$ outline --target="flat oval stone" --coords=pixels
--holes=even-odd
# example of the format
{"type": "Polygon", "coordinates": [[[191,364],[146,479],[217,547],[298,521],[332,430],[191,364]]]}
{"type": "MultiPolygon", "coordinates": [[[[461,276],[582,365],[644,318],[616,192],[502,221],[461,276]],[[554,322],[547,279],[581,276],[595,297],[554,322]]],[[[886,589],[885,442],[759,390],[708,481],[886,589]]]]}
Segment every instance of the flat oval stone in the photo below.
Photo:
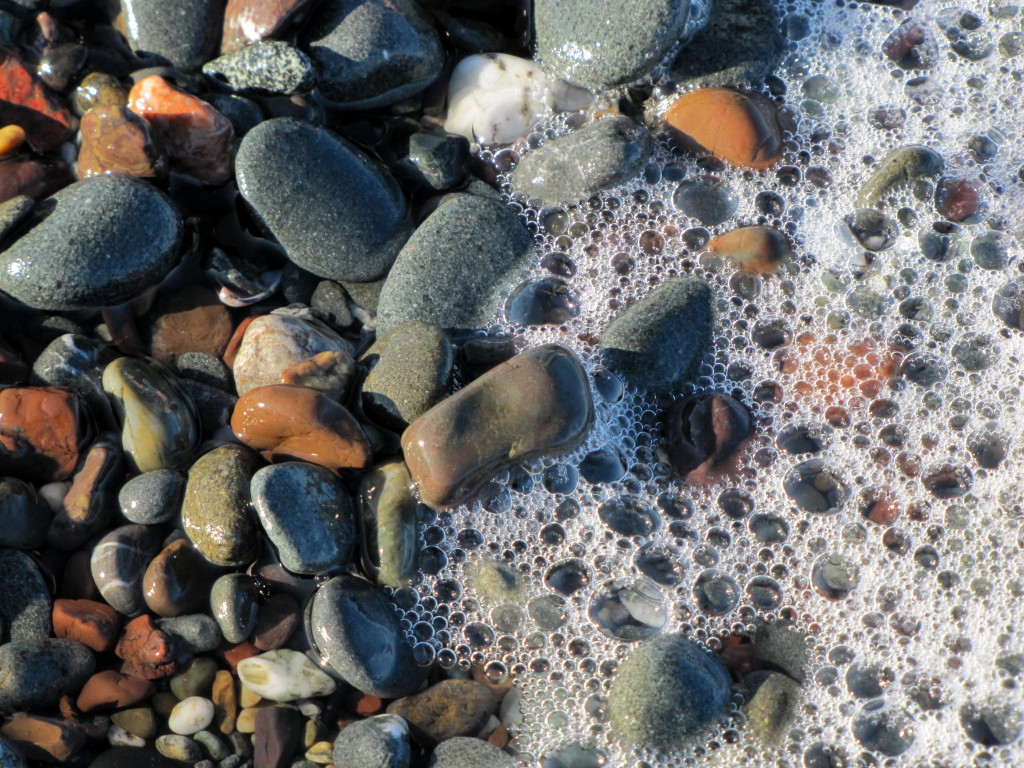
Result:
{"type": "Polygon", "coordinates": [[[242,443],[260,452],[268,461],[283,460],[305,460],[335,471],[342,468],[364,468],[370,463],[371,447],[359,424],[345,408],[314,389],[299,386],[278,384],[254,389],[239,398],[231,418],[231,428],[242,443]]]}
{"type": "Polygon", "coordinates": [[[782,133],[776,105],[761,94],[730,88],[715,87],[690,91],[674,101],[664,115],[673,138],[686,149],[713,156],[736,166],[763,170],[775,165],[781,158],[783,150],[782,133]]]}
{"type": "Polygon", "coordinates": [[[500,697],[488,686],[474,680],[450,679],[443,680],[419,693],[399,699],[389,705],[386,712],[405,718],[420,743],[434,744],[459,736],[477,735],[500,704],[500,697]]]}
{"type": "Polygon", "coordinates": [[[348,683],[362,692],[383,698],[395,698],[409,694],[418,689],[425,676],[425,670],[415,665],[411,647],[404,638],[394,608],[382,591],[365,580],[351,576],[339,576],[325,583],[314,595],[307,610],[310,637],[321,657],[348,683]]]}
{"type": "Polygon", "coordinates": [[[210,611],[217,622],[226,641],[230,643],[242,643],[251,635],[255,628],[260,614],[260,594],[257,582],[250,575],[234,573],[223,575],[216,580],[209,592],[210,611]]]}
{"type": "Polygon", "coordinates": [[[177,263],[182,231],[181,217],[166,195],[147,182],[120,175],[109,175],[82,180],[61,190],[36,207],[36,223],[0,255],[0,289],[33,308],[56,311],[97,308],[124,303],[162,280],[177,263]]]}
{"type": "Polygon", "coordinates": [[[180,538],[165,546],[152,560],[147,567],[143,579],[143,593],[146,604],[153,613],[165,617],[172,617],[204,610],[207,606],[211,586],[216,578],[216,571],[187,538],[180,538]]]}
{"type": "Polygon", "coordinates": [[[303,31],[302,44],[317,65],[321,90],[327,99],[346,109],[374,109],[399,102],[425,89],[442,73],[444,55],[435,22],[414,0],[327,0],[318,4],[303,31]]]}
{"type": "Polygon", "coordinates": [[[420,417],[401,436],[406,463],[424,502],[431,506],[451,506],[461,502],[500,469],[540,455],[549,455],[569,450],[581,442],[593,420],[593,407],[587,376],[580,362],[571,351],[558,345],[546,345],[529,350],[494,368],[420,417]]]}
{"type": "Polygon", "coordinates": [[[147,565],[159,549],[159,531],[147,526],[129,524],[115,529],[103,537],[93,549],[90,561],[92,576],[104,600],[119,612],[127,616],[137,615],[146,608],[143,593],[143,579],[147,565]]]}
{"type": "Polygon", "coordinates": [[[0,478],[0,547],[8,547],[28,550],[40,547],[46,542],[46,534],[52,515],[50,508],[42,499],[32,485],[14,477],[0,478]]]}
{"type": "Polygon", "coordinates": [[[872,207],[879,204],[887,196],[896,190],[922,178],[938,176],[944,170],[945,162],[941,155],[933,149],[920,145],[907,145],[893,150],[884,156],[876,169],[857,192],[856,203],[858,208],[872,207]]]}
{"type": "Polygon", "coordinates": [[[278,649],[244,660],[238,663],[238,676],[243,685],[264,698],[273,701],[284,702],[330,694],[336,690],[337,685],[334,679],[317,667],[305,654],[290,649],[278,649]]]}
{"type": "Polygon", "coordinates": [[[184,0],[170,4],[155,0],[125,0],[122,6],[124,14],[128,40],[133,50],[155,54],[166,59],[174,66],[187,70],[198,69],[214,52],[221,26],[221,15],[223,4],[214,0],[184,0]]]}
{"type": "Polygon", "coordinates": [[[582,3],[571,0],[535,0],[533,17],[538,58],[559,77],[577,85],[593,89],[612,87],[633,81],[650,71],[681,37],[689,15],[690,4],[685,0],[635,0],[625,3],[614,0],[592,0],[582,3]]]}
{"type": "Polygon", "coordinates": [[[263,39],[277,37],[304,14],[312,4],[312,0],[228,0],[226,5],[221,44],[221,51],[226,54],[236,51],[249,44],[263,39]]]}
{"type": "Polygon", "coordinates": [[[713,314],[711,288],[704,280],[694,277],[681,277],[667,280],[645,297],[625,310],[606,327],[599,340],[605,364],[633,386],[654,390],[669,390],[679,385],[692,373],[700,362],[708,342],[713,314]]]}
{"type": "Polygon", "coordinates": [[[498,293],[534,259],[533,237],[502,201],[469,194],[457,194],[449,197],[421,224],[400,253],[383,286],[378,306],[377,329],[381,335],[403,323],[414,320],[431,323],[445,329],[474,329],[488,325],[499,305],[498,293]]]}
{"type": "Polygon", "coordinates": [[[300,462],[286,462],[258,470],[253,476],[250,487],[252,499],[264,531],[278,553],[282,566],[297,574],[313,575],[350,562],[355,539],[355,523],[351,497],[336,475],[322,467],[300,462]]]}
{"type": "Polygon", "coordinates": [[[23,552],[11,549],[0,549],[0,595],[4,596],[0,602],[0,643],[21,640],[30,640],[50,635],[52,630],[52,602],[49,588],[40,568],[33,559],[23,552]]]}
{"type": "Polygon", "coordinates": [[[252,514],[249,484],[257,465],[257,459],[253,453],[240,445],[224,445],[214,449],[197,460],[190,469],[182,509],[182,526],[186,534],[199,551],[213,564],[234,567],[244,565],[254,560],[258,553],[258,540],[256,524],[252,514]]]}
{"type": "Polygon", "coordinates": [[[92,652],[83,644],[67,639],[30,639],[10,642],[0,646],[0,669],[5,671],[0,677],[0,712],[7,712],[45,709],[57,704],[62,695],[75,695],[95,670],[95,660],[92,652]]]}
{"type": "Polygon", "coordinates": [[[419,527],[416,513],[417,501],[413,491],[415,486],[404,462],[394,461],[375,467],[364,478],[359,491],[359,517],[364,568],[375,577],[379,584],[397,589],[407,585],[417,571],[419,552],[419,527]]]}
{"type": "Polygon", "coordinates": [[[647,159],[649,134],[643,125],[623,115],[613,115],[597,119],[570,133],[550,140],[540,147],[526,154],[510,174],[510,183],[514,192],[550,205],[574,203],[632,178],[640,171],[647,159]]]}
{"type": "Polygon", "coordinates": [[[760,226],[750,226],[736,229],[717,236],[708,243],[708,248],[712,251],[728,260],[741,269],[750,273],[769,274],[777,272],[781,264],[791,256],[792,252],[787,239],[784,234],[772,228],[760,226]]]}
{"type": "Polygon", "coordinates": [[[177,469],[160,469],[140,474],[126,482],[119,491],[118,499],[122,515],[130,522],[148,525],[155,525],[168,521],[177,515],[180,510],[186,483],[186,476],[177,469]]]}
{"type": "Polygon", "coordinates": [[[116,412],[122,424],[122,444],[130,464],[140,473],[181,466],[190,458],[199,441],[198,420],[194,404],[170,373],[135,358],[122,357],[109,364],[103,374],[103,388],[113,399],[116,412]]]}
{"type": "Polygon", "coordinates": [[[207,728],[213,722],[214,712],[214,705],[208,698],[197,696],[190,696],[174,706],[168,718],[168,727],[175,733],[182,735],[192,735],[207,728]]]}
{"type": "Polygon", "coordinates": [[[390,174],[358,149],[331,132],[291,118],[279,118],[263,122],[251,130],[241,142],[236,159],[236,178],[243,198],[296,265],[322,278],[361,282],[372,281],[384,277],[411,232],[404,195],[390,174]],[[295,205],[297,194],[302,196],[303,205],[295,205]]]}

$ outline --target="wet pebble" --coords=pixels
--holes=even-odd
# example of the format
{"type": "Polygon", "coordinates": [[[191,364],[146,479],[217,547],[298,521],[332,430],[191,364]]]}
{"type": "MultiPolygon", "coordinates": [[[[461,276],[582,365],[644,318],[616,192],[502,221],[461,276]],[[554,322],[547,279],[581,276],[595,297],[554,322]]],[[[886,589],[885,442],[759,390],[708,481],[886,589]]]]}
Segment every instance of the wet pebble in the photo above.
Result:
{"type": "Polygon", "coordinates": [[[230,643],[242,643],[251,635],[256,625],[260,612],[260,596],[258,586],[254,579],[247,574],[224,574],[215,581],[209,593],[210,608],[213,616],[217,622],[226,641],[230,643]]]}
{"type": "Polygon", "coordinates": [[[207,607],[210,590],[216,576],[216,571],[187,538],[180,538],[165,546],[150,562],[143,577],[143,593],[147,608],[159,616],[172,617],[203,610],[207,607]]]}
{"type": "Polygon", "coordinates": [[[241,661],[238,666],[238,679],[250,690],[271,701],[286,702],[334,693],[337,683],[302,653],[287,649],[278,649],[241,661]]]}
{"type": "Polygon", "coordinates": [[[496,693],[484,684],[471,680],[450,679],[440,682],[419,693],[399,699],[388,706],[388,714],[400,716],[407,722],[417,742],[428,745],[438,743],[457,736],[476,735],[495,712],[500,700],[496,693]]]}
{"type": "Polygon", "coordinates": [[[783,264],[791,258],[792,252],[788,240],[784,234],[772,228],[760,226],[751,226],[736,229],[717,236],[708,243],[708,248],[718,255],[723,257],[744,271],[759,274],[769,274],[777,272],[783,264]]]}
{"type": "MultiPolygon", "coordinates": [[[[61,764],[68,761],[85,746],[87,740],[84,733],[70,724],[60,720],[27,714],[19,713],[5,723],[0,729],[0,736],[8,740],[24,753],[27,758],[38,761],[61,764]]],[[[0,765],[4,765],[1,757],[0,765]]]]}
{"type": "Polygon", "coordinates": [[[47,534],[48,541],[54,548],[66,551],[78,549],[94,536],[107,529],[115,511],[114,489],[123,481],[124,461],[120,447],[104,438],[91,445],[56,512],[47,534]]]}
{"type": "Polygon", "coordinates": [[[174,733],[189,736],[203,730],[212,723],[214,714],[214,705],[209,699],[199,696],[191,696],[181,701],[173,707],[168,720],[168,726],[174,733]]]}
{"type": "Polygon", "coordinates": [[[782,133],[776,105],[760,94],[729,88],[706,88],[686,93],[671,104],[664,116],[672,138],[685,149],[711,155],[736,166],[762,170],[769,168],[780,160],[783,152],[782,133]],[[717,117],[713,120],[708,119],[709,113],[717,117]]]}
{"type": "Polygon", "coordinates": [[[73,391],[81,397],[89,407],[90,413],[105,428],[112,428],[116,426],[109,400],[102,386],[102,375],[106,365],[118,356],[116,349],[109,345],[89,337],[73,333],[64,333],[51,341],[35,360],[32,367],[31,380],[32,384],[64,387],[73,391]]]}
{"type": "Polygon", "coordinates": [[[51,635],[52,627],[52,606],[49,586],[39,566],[28,554],[12,549],[0,549],[0,594],[4,595],[0,603],[0,643],[13,641],[30,640],[51,635]]]}
{"type": "Polygon", "coordinates": [[[194,740],[184,735],[172,734],[165,734],[155,739],[155,746],[158,752],[165,757],[175,761],[179,764],[183,763],[196,764],[203,756],[202,749],[194,740]]]}
{"type": "Polygon", "coordinates": [[[439,744],[432,753],[428,768],[473,768],[484,765],[490,768],[514,768],[516,762],[514,758],[496,746],[480,739],[468,737],[455,737],[439,744]]]}
{"type": "Polygon", "coordinates": [[[253,752],[254,768],[285,768],[290,765],[301,739],[302,718],[298,710],[288,706],[269,706],[257,710],[254,725],[253,752]]]}
{"type": "Polygon", "coordinates": [[[876,206],[895,190],[920,179],[941,174],[945,164],[943,158],[934,150],[923,146],[909,145],[894,150],[883,157],[874,173],[861,185],[856,198],[857,205],[862,208],[876,206]]]}
{"type": "Polygon", "coordinates": [[[416,512],[417,500],[414,494],[414,484],[405,463],[395,461],[375,467],[365,476],[359,490],[360,541],[362,545],[364,566],[379,584],[397,589],[407,585],[417,572],[419,551],[419,529],[416,512]]]}
{"type": "Polygon", "coordinates": [[[155,0],[125,0],[123,7],[129,42],[133,50],[152,53],[166,59],[174,66],[187,70],[197,69],[215,50],[220,22],[222,5],[212,0],[187,0],[171,5],[155,0]]]}
{"type": "Polygon", "coordinates": [[[69,110],[44,87],[43,83],[18,56],[12,48],[5,48],[0,55],[0,98],[0,125],[18,125],[24,129],[28,143],[39,153],[53,150],[69,137],[74,129],[74,119],[69,110]]]}
{"type": "Polygon", "coordinates": [[[39,483],[44,483],[68,478],[74,470],[79,458],[79,442],[85,430],[84,413],[75,395],[69,391],[54,387],[13,387],[0,390],[0,471],[39,483]]]}
{"type": "Polygon", "coordinates": [[[878,210],[871,208],[861,208],[854,213],[846,216],[844,220],[851,233],[860,245],[872,252],[878,252],[888,250],[894,246],[899,235],[899,226],[895,221],[878,210]]]}
{"type": "Polygon", "coordinates": [[[139,474],[126,482],[117,493],[122,515],[130,522],[146,525],[157,525],[168,521],[176,516],[180,510],[186,483],[186,476],[177,469],[165,468],[139,474]]]}
{"type": "Polygon", "coordinates": [[[240,49],[244,46],[268,38],[276,38],[290,26],[302,18],[313,4],[313,0],[228,0],[224,13],[223,34],[221,40],[221,52],[230,53],[240,49]]]}
{"type": "Polygon", "coordinates": [[[397,715],[384,714],[371,717],[354,722],[343,729],[334,741],[331,760],[337,766],[374,766],[378,768],[408,768],[411,758],[408,723],[397,715]]]}
{"type": "Polygon", "coordinates": [[[733,216],[738,209],[739,201],[735,192],[727,183],[712,177],[701,177],[696,179],[684,181],[677,187],[673,197],[673,202],[676,208],[686,215],[696,219],[705,226],[711,226],[722,223],[733,216]]]}
{"type": "Polygon", "coordinates": [[[191,655],[207,653],[217,648],[223,641],[223,636],[215,620],[205,613],[196,613],[188,615],[159,619],[156,626],[167,635],[180,659],[187,658],[191,655]]]}
{"type": "Polygon", "coordinates": [[[154,178],[166,171],[166,163],[161,163],[160,153],[153,143],[147,122],[123,105],[95,107],[85,114],[80,122],[81,144],[76,164],[76,173],[79,179],[110,174],[124,174],[139,178],[154,178]]]}
{"type": "Polygon", "coordinates": [[[160,292],[145,318],[148,326],[145,333],[150,355],[162,363],[175,364],[181,356],[203,354],[218,357],[223,353],[233,332],[233,324],[228,310],[211,289],[196,284],[175,291],[160,292]]]}
{"type": "Polygon", "coordinates": [[[132,524],[116,528],[101,539],[93,549],[90,561],[92,576],[105,601],[125,616],[135,616],[146,608],[143,592],[143,580],[146,567],[159,548],[158,532],[147,526],[132,524]]]}
{"type": "Polygon", "coordinates": [[[282,41],[266,40],[249,45],[235,52],[229,53],[206,63],[202,68],[203,73],[237,91],[254,90],[275,94],[289,95],[310,91],[316,80],[312,62],[302,51],[282,41]]]}
{"type": "Polygon", "coordinates": [[[116,644],[120,628],[120,620],[115,610],[107,604],[85,599],[58,599],[53,602],[52,623],[55,637],[75,640],[98,652],[112,651],[116,644]]]}
{"type": "Polygon", "coordinates": [[[154,691],[154,685],[146,680],[122,674],[114,670],[103,670],[90,677],[86,682],[78,696],[75,704],[84,712],[90,712],[100,709],[130,707],[148,698],[154,691]]]}
{"type": "Polygon", "coordinates": [[[36,638],[9,642],[0,646],[0,668],[6,671],[0,678],[0,712],[40,710],[55,706],[62,695],[76,695],[95,668],[95,660],[92,652],[85,646],[73,640],[36,638]]]}
{"type": "Polygon", "coordinates": [[[395,171],[399,178],[411,180],[422,187],[439,191],[446,190],[458,185],[465,178],[465,166],[469,157],[469,143],[466,137],[449,133],[438,133],[418,131],[413,133],[399,145],[400,156],[395,163],[395,171]]]}
{"type": "Polygon", "coordinates": [[[286,644],[300,623],[300,607],[296,600],[286,593],[278,593],[267,599],[261,606],[256,624],[252,634],[253,646],[260,651],[276,650],[286,644]]]}
{"type": "MultiPolygon", "coordinates": [[[[794,719],[801,696],[800,684],[783,674],[772,672],[762,673],[756,689],[746,708],[747,721],[753,733],[763,741],[771,743],[778,742],[785,730],[794,719]]],[[[743,681],[749,686],[750,675],[743,681]]]]}

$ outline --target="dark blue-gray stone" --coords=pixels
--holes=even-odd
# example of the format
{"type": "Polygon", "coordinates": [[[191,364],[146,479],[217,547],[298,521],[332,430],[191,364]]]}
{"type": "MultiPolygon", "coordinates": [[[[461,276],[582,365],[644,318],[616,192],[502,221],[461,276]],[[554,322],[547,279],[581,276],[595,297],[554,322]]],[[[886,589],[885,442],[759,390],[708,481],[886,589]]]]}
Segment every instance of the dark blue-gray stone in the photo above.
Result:
{"type": "Polygon", "coordinates": [[[0,620],[0,643],[23,640],[30,640],[48,636],[52,631],[52,600],[49,588],[40,568],[33,559],[23,552],[12,549],[0,549],[0,620]]]}
{"type": "Polygon", "coordinates": [[[38,638],[10,642],[0,646],[0,706],[0,712],[39,710],[55,706],[63,695],[76,695],[96,668],[93,654],[86,646],[74,640],[38,638]]]}
{"type": "Polygon", "coordinates": [[[254,127],[263,121],[264,117],[260,107],[252,100],[234,93],[222,93],[218,94],[208,94],[205,98],[215,109],[228,118],[231,123],[237,138],[241,139],[254,127]]]}
{"type": "Polygon", "coordinates": [[[352,576],[339,576],[325,583],[314,595],[307,610],[308,634],[321,657],[347,682],[360,691],[383,698],[397,698],[411,694],[419,688],[426,674],[424,669],[415,664],[411,647],[403,637],[396,610],[381,590],[363,579],[352,576]]]}
{"type": "Polygon", "coordinates": [[[178,248],[182,233],[182,218],[167,196],[151,184],[124,175],[97,176],[74,183],[41,202],[34,211],[27,230],[0,255],[0,289],[32,308],[57,311],[99,308],[123,303],[161,281],[178,261],[178,248]]]}
{"type": "Polygon", "coordinates": [[[186,483],[185,475],[177,470],[168,468],[155,470],[138,475],[125,483],[119,491],[118,500],[123,515],[129,522],[146,525],[156,525],[172,519],[179,513],[186,483]]]}
{"type": "Polygon", "coordinates": [[[236,174],[239,190],[254,212],[296,265],[323,278],[361,282],[372,281],[384,277],[411,232],[406,203],[396,182],[383,168],[345,140],[326,130],[291,118],[278,118],[262,123],[251,130],[241,142],[236,159],[236,174]]]}
{"type": "Polygon", "coordinates": [[[265,40],[252,44],[232,53],[222,56],[203,65],[202,72],[236,91],[249,89],[274,94],[290,95],[311,90],[315,83],[315,76],[312,62],[304,53],[288,43],[272,40],[265,40]]]}
{"type": "Polygon", "coordinates": [[[476,329],[489,324],[500,304],[499,292],[529,265],[534,255],[533,239],[514,213],[502,202],[468,194],[458,194],[449,197],[422,223],[403,248],[383,285],[378,305],[378,333],[384,333],[407,321],[416,320],[432,323],[445,329],[476,329]]]}
{"type": "Polygon", "coordinates": [[[303,462],[285,462],[260,469],[252,477],[250,491],[260,522],[285,568],[297,574],[312,575],[351,562],[355,539],[355,519],[351,497],[337,476],[326,468],[303,462]]]}
{"type": "Polygon", "coordinates": [[[38,548],[45,544],[49,525],[53,515],[49,507],[41,498],[33,486],[17,478],[6,477],[0,479],[0,547],[10,547],[14,549],[29,550],[38,548]]]}
{"type": "Polygon", "coordinates": [[[679,40],[688,19],[690,3],[686,0],[535,0],[533,16],[537,58],[559,78],[580,86],[593,89],[606,88],[631,82],[650,72],[679,40]]]}
{"type": "Polygon", "coordinates": [[[247,574],[234,573],[221,576],[213,584],[210,594],[210,606],[212,615],[217,622],[226,641],[230,643],[240,643],[246,640],[255,628],[259,613],[260,594],[258,585],[255,579],[247,574]]]}
{"type": "Polygon", "coordinates": [[[514,193],[539,200],[548,205],[571,204],[633,178],[640,171],[647,159],[649,133],[643,125],[623,115],[613,115],[595,120],[568,134],[551,140],[542,146],[526,154],[510,175],[510,182],[514,193]]]}
{"type": "Polygon", "coordinates": [[[171,3],[164,0],[121,0],[129,43],[134,50],[155,54],[166,59],[173,65],[185,70],[196,70],[215,53],[221,32],[224,4],[222,0],[175,0],[171,3]]]}
{"type": "Polygon", "coordinates": [[[694,734],[714,719],[728,704],[731,692],[731,682],[727,670],[718,658],[691,640],[678,634],[663,634],[648,642],[637,646],[620,666],[608,696],[609,722],[614,732],[627,741],[642,747],[665,751],[678,749],[694,734]]]}
{"type": "Polygon", "coordinates": [[[447,190],[459,184],[465,176],[465,165],[469,155],[469,141],[463,136],[446,133],[441,134],[422,131],[411,134],[404,143],[404,152],[397,162],[395,172],[401,178],[410,180],[423,187],[438,190],[447,190]]]}
{"type": "Polygon", "coordinates": [[[234,385],[232,372],[222,359],[210,354],[199,352],[187,352],[177,357],[175,363],[178,373],[181,378],[221,389],[225,392],[233,392],[234,385]]]}
{"type": "Polygon", "coordinates": [[[215,619],[208,615],[198,613],[175,617],[158,619],[157,626],[171,637],[173,646],[177,649],[182,657],[210,652],[219,646],[225,640],[215,619]]]}
{"type": "Polygon", "coordinates": [[[477,768],[482,765],[491,768],[514,768],[517,764],[514,758],[499,748],[483,740],[470,737],[454,737],[439,744],[431,756],[428,768],[477,768]]]}
{"type": "MultiPolygon", "coordinates": [[[[7,740],[0,736],[0,768],[27,768],[27,763],[19,751],[7,740]]],[[[5,39],[4,42],[9,43],[13,41],[5,39]]]]}
{"type": "Polygon", "coordinates": [[[327,0],[319,4],[305,27],[300,43],[317,65],[321,91],[327,99],[342,107],[354,109],[373,109],[396,103],[424,90],[441,74],[444,58],[440,38],[432,18],[413,0],[327,0]]]}
{"type": "Polygon", "coordinates": [[[713,316],[711,287],[703,279],[688,276],[667,280],[645,297],[628,308],[608,324],[601,336],[600,343],[605,364],[628,383],[640,388],[655,390],[669,390],[675,388],[693,374],[701,360],[707,345],[713,316]]]}
{"type": "Polygon", "coordinates": [[[102,375],[106,366],[119,356],[118,350],[109,345],[80,334],[64,333],[49,343],[33,364],[30,383],[35,386],[43,385],[65,387],[75,392],[86,402],[93,417],[97,419],[102,429],[117,430],[117,423],[109,400],[102,386],[102,375]]]}
{"type": "Polygon", "coordinates": [[[408,725],[404,719],[396,715],[384,714],[357,721],[343,729],[335,740],[332,755],[333,763],[340,768],[370,766],[374,768],[408,768],[411,760],[408,725]]]}

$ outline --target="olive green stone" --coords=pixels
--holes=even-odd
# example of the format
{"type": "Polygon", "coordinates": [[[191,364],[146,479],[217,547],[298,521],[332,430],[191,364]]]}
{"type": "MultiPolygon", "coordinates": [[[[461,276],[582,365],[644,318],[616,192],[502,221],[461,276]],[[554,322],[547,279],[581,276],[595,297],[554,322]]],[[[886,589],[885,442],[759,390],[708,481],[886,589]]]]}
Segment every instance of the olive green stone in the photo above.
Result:
{"type": "Polygon", "coordinates": [[[193,696],[209,697],[211,692],[214,678],[218,669],[217,663],[210,657],[196,657],[186,664],[183,671],[173,676],[170,680],[170,689],[180,701],[193,696]]]}
{"type": "Polygon", "coordinates": [[[856,207],[861,208],[875,206],[896,189],[919,179],[940,174],[944,167],[943,158],[935,151],[924,146],[910,145],[895,149],[884,157],[876,170],[861,187],[856,198],[856,207]]]}
{"type": "Polygon", "coordinates": [[[182,525],[186,534],[199,551],[214,564],[233,567],[249,564],[258,554],[258,529],[252,510],[249,487],[251,478],[257,467],[258,459],[249,449],[234,445],[225,445],[216,448],[198,459],[189,471],[182,509],[182,525]]]}
{"type": "Polygon", "coordinates": [[[111,721],[131,734],[147,740],[152,738],[156,733],[156,719],[153,710],[148,707],[137,707],[116,712],[111,715],[111,721]]]}
{"type": "Polygon", "coordinates": [[[406,465],[399,460],[375,467],[366,475],[360,488],[359,507],[364,561],[369,572],[374,574],[379,584],[397,589],[407,584],[417,571],[419,546],[416,510],[417,501],[413,493],[414,486],[406,465]]]}
{"type": "Polygon", "coordinates": [[[746,713],[749,726],[755,735],[764,742],[778,742],[784,733],[787,725],[792,721],[801,694],[799,684],[787,676],[779,673],[768,672],[748,704],[746,713]]]}

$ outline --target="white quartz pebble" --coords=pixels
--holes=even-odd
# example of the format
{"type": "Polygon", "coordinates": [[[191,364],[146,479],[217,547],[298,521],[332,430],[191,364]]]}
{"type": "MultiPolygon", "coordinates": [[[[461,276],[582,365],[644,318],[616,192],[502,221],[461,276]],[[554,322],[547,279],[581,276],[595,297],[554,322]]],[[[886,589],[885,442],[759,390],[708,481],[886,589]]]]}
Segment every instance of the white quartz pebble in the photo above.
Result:
{"type": "Polygon", "coordinates": [[[130,733],[125,729],[118,725],[113,723],[108,727],[107,736],[108,741],[111,746],[120,746],[143,747],[146,745],[145,739],[130,733]]]}
{"type": "Polygon", "coordinates": [[[269,700],[283,702],[333,693],[336,688],[336,682],[303,654],[293,650],[279,649],[244,660],[238,664],[238,676],[242,683],[252,691],[269,700]]]}
{"type": "Polygon", "coordinates": [[[176,704],[170,714],[168,721],[169,728],[175,733],[182,735],[191,735],[207,728],[212,722],[214,715],[214,705],[208,698],[193,696],[185,699],[176,704]]]}

